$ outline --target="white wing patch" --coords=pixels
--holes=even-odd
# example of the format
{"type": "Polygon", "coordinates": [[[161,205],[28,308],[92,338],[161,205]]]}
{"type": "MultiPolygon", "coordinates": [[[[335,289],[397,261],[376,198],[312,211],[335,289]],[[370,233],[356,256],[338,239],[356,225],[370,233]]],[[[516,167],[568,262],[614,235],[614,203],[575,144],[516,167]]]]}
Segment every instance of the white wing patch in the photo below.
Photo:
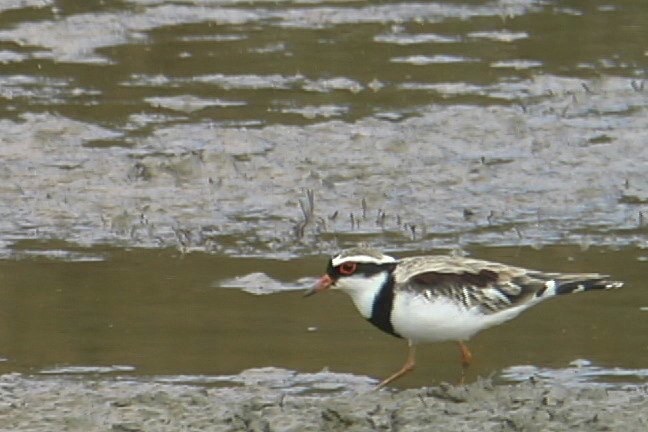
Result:
{"type": "Polygon", "coordinates": [[[545,284],[545,289],[540,296],[541,297],[549,297],[557,295],[557,290],[556,292],[557,285],[555,280],[548,280],[545,284]]]}
{"type": "Polygon", "coordinates": [[[485,288],[480,291],[481,295],[490,302],[499,303],[503,303],[508,305],[512,304],[510,300],[499,288],[493,287],[491,288],[485,288]]]}

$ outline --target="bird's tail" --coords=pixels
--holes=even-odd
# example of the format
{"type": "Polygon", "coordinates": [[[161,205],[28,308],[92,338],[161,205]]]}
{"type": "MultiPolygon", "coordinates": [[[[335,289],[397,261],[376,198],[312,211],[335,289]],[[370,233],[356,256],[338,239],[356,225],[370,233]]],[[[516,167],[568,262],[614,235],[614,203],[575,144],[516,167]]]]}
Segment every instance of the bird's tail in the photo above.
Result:
{"type": "Polygon", "coordinates": [[[603,290],[620,288],[625,284],[620,281],[610,280],[608,275],[594,274],[544,274],[545,277],[549,276],[544,285],[544,288],[536,292],[536,297],[540,297],[545,298],[557,295],[568,294],[592,290],[603,290]]]}

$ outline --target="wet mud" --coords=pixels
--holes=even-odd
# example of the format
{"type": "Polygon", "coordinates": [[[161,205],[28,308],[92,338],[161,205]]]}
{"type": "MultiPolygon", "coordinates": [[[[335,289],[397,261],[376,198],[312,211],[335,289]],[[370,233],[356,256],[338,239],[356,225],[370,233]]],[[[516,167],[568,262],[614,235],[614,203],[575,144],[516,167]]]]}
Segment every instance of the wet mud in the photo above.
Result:
{"type": "MultiPolygon", "coordinates": [[[[287,256],[316,251],[332,253],[341,245],[369,239],[378,246],[406,248],[458,247],[470,243],[540,245],[556,243],[589,243],[645,245],[646,221],[646,159],[645,132],[648,128],[645,110],[629,108],[623,117],[590,115],[605,109],[606,101],[598,101],[576,83],[561,83],[574,89],[577,99],[574,116],[556,116],[555,109],[573,98],[567,94],[525,108],[452,106],[422,109],[417,117],[397,123],[374,118],[353,123],[327,122],[305,127],[271,125],[258,129],[212,129],[201,124],[161,127],[131,148],[113,147],[101,150],[83,145],[88,140],[110,137],[113,132],[48,114],[25,114],[20,122],[2,121],[5,134],[2,148],[4,217],[0,225],[5,240],[28,238],[58,238],[81,244],[107,243],[128,246],[163,247],[242,255],[287,256]]],[[[629,82],[609,79],[601,81],[601,92],[623,92],[624,104],[645,104],[645,96],[631,90],[629,82]]]]}
{"type": "Polygon", "coordinates": [[[628,1],[612,6],[597,2],[580,9],[512,1],[479,6],[450,3],[298,3],[182,2],[132,0],[114,8],[99,2],[58,5],[51,1],[9,2],[0,6],[0,22],[7,24],[0,34],[0,101],[2,144],[0,148],[0,253],[7,257],[11,243],[21,239],[60,239],[84,245],[115,244],[130,247],[167,247],[227,254],[290,257],[314,251],[329,253],[341,245],[368,239],[377,245],[403,249],[462,246],[466,244],[524,244],[589,243],[645,245],[647,210],[645,48],[635,43],[643,39],[645,10],[628,1]],[[579,40],[572,51],[561,48],[564,38],[579,40]],[[611,28],[607,38],[599,40],[599,28],[611,28]],[[315,206],[304,207],[312,191],[315,206]]]}
{"type": "Polygon", "coordinates": [[[385,391],[373,392],[369,384],[360,379],[327,373],[301,375],[288,371],[269,368],[243,372],[238,387],[206,387],[158,382],[137,382],[115,379],[64,379],[34,378],[16,374],[0,376],[0,430],[44,431],[49,430],[86,431],[209,431],[416,431],[429,428],[440,431],[474,430],[487,431],[606,431],[613,430],[642,431],[648,427],[648,388],[637,386],[622,390],[600,387],[572,387],[533,381],[512,385],[494,385],[486,379],[463,387],[447,384],[395,392],[385,391]]]}

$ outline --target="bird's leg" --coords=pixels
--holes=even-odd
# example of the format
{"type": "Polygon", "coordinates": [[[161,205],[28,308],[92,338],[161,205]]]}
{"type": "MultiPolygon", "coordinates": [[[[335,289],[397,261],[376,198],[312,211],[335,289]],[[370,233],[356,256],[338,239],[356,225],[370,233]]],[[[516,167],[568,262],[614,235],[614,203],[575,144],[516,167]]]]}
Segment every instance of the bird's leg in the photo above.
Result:
{"type": "Polygon", "coordinates": [[[465,378],[465,373],[472,361],[472,357],[473,357],[471,352],[467,346],[463,341],[458,341],[459,346],[461,354],[461,364],[462,368],[461,373],[459,384],[463,386],[465,378]]]}
{"type": "Polygon", "coordinates": [[[415,345],[409,340],[408,351],[408,355],[406,360],[404,364],[401,369],[390,376],[381,382],[374,390],[378,390],[382,388],[411,371],[415,368],[415,345]]]}

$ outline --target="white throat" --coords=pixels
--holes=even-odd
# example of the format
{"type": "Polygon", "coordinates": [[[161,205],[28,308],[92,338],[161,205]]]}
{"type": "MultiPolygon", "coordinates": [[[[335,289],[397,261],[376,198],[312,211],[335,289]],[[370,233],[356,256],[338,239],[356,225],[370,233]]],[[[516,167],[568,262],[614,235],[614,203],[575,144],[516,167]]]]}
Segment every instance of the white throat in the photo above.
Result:
{"type": "Polygon", "coordinates": [[[388,279],[388,271],[383,271],[368,277],[362,274],[340,278],[336,284],[335,287],[349,294],[361,315],[367,319],[371,317],[374,302],[381,289],[388,279]]]}

